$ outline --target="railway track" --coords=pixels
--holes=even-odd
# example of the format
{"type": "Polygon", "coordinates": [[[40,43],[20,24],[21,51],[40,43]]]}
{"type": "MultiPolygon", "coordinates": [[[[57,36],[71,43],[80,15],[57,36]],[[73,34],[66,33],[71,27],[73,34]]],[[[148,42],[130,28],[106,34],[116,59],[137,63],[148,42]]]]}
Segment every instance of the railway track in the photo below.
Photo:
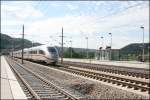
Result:
{"type": "Polygon", "coordinates": [[[59,67],[58,69],[69,72],[75,74],[90,78],[105,82],[114,84],[119,85],[123,87],[131,88],[135,90],[140,90],[142,92],[147,92],[149,95],[150,91],[150,86],[149,82],[145,81],[138,80],[134,79],[118,77],[117,75],[111,75],[102,73],[98,73],[90,71],[78,69],[76,69],[68,67],[59,67]]]}
{"type": "MultiPolygon", "coordinates": [[[[75,74],[86,77],[94,79],[105,82],[115,84],[119,86],[124,87],[130,88],[138,91],[141,90],[139,91],[144,92],[148,94],[150,93],[150,86],[149,81],[144,81],[140,80],[135,77],[131,77],[133,78],[129,77],[128,78],[120,77],[119,75],[112,73],[110,74],[112,75],[108,75],[111,73],[106,73],[99,71],[101,73],[97,73],[96,71],[93,70],[93,71],[88,70],[90,71],[85,70],[83,70],[87,68],[81,68],[81,69],[77,67],[72,68],[72,67],[67,66],[59,65],[59,67],[55,66],[55,67],[49,65],[50,67],[57,68],[57,69],[69,72],[75,74]]],[[[147,80],[149,79],[145,79],[143,80],[147,80]]]]}
{"type": "Polygon", "coordinates": [[[142,69],[138,69],[128,68],[115,66],[105,65],[92,64],[84,63],[78,63],[66,61],[62,64],[69,66],[67,65],[72,66],[83,68],[94,70],[99,71],[111,73],[122,75],[136,77],[137,78],[141,78],[150,79],[149,70],[142,69]],[[141,72],[142,70],[146,70],[144,71],[146,72],[141,72]],[[131,71],[133,70],[138,70],[136,71],[131,71]]]}
{"type": "Polygon", "coordinates": [[[74,100],[78,99],[67,92],[63,90],[57,86],[52,83],[51,83],[44,78],[33,72],[18,63],[11,60],[11,61],[7,59],[8,62],[11,67],[11,68],[15,73],[17,77],[17,80],[18,78],[20,83],[21,81],[21,85],[23,89],[24,90],[26,95],[27,95],[28,99],[51,99],[55,100],[53,99],[64,100],[74,100]]]}

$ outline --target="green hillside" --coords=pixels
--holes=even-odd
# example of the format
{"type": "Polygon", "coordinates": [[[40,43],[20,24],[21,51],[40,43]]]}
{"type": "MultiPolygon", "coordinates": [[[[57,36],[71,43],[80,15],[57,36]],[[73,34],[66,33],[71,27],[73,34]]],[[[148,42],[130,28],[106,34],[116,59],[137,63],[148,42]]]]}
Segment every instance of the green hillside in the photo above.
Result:
{"type": "MultiPolygon", "coordinates": [[[[143,44],[141,43],[132,43],[134,44],[130,44],[122,48],[121,47],[120,53],[124,55],[131,54],[133,54],[137,55],[142,54],[143,44]]],[[[148,54],[148,50],[149,50],[150,43],[144,43],[144,48],[145,54],[148,54]]]]}
{"type": "MultiPolygon", "coordinates": [[[[1,53],[5,53],[3,52],[7,53],[5,52],[10,52],[12,49],[14,45],[14,50],[20,50],[22,46],[22,39],[20,38],[13,38],[5,34],[1,34],[0,37],[1,35],[0,39],[2,40],[0,41],[1,45],[0,43],[1,53]]],[[[32,47],[32,42],[26,39],[24,39],[24,47],[27,48],[32,47]]],[[[33,46],[42,45],[39,43],[33,43],[33,46]]]]}
{"type": "MultiPolygon", "coordinates": [[[[141,58],[143,48],[143,44],[141,43],[132,43],[134,44],[130,44],[120,49],[120,57],[121,59],[132,60],[138,60],[136,59],[140,60],[141,58]]],[[[148,61],[149,57],[148,51],[150,51],[150,47],[149,49],[150,45],[150,43],[144,43],[144,51],[145,57],[148,61]]]]}
{"type": "MultiPolygon", "coordinates": [[[[2,53],[6,53],[11,51],[13,47],[13,43],[14,45],[14,51],[19,50],[21,49],[22,45],[22,39],[20,38],[13,38],[5,34],[1,34],[1,46],[0,44],[1,51],[2,53]]],[[[77,58],[85,58],[86,56],[86,49],[82,48],[72,48],[72,57],[77,58]]],[[[27,48],[32,47],[32,43],[32,42],[26,39],[24,39],[24,48],[27,48]]],[[[70,49],[66,47],[64,47],[64,57],[69,58],[70,56],[70,49]]],[[[93,57],[94,58],[95,49],[89,49],[89,57],[93,57]]],[[[59,53],[60,55],[61,53],[61,47],[55,47],[58,49],[59,53]]],[[[36,46],[41,45],[40,43],[34,43],[33,45],[36,46]]]]}
{"type": "MultiPolygon", "coordinates": [[[[119,53],[115,53],[112,55],[119,58],[116,59],[124,60],[122,59],[129,60],[136,60],[137,58],[137,57],[141,56],[142,52],[142,48],[143,44],[141,43],[132,43],[134,44],[130,44],[124,47],[119,50],[115,51],[114,49],[114,51],[119,53]]],[[[14,50],[20,50],[22,46],[22,39],[20,38],[13,38],[7,35],[3,34],[1,34],[1,43],[0,41],[1,45],[0,46],[2,54],[4,52],[10,52],[12,50],[13,46],[14,43],[14,50]]],[[[72,57],[75,58],[86,58],[86,48],[71,48],[73,49],[65,47],[64,48],[64,57],[66,58],[70,58],[71,56],[71,49],[72,51],[72,57]]],[[[27,48],[32,47],[32,43],[32,42],[26,39],[24,39],[24,47],[27,48]]],[[[89,58],[94,58],[95,56],[95,54],[96,50],[94,49],[88,49],[89,53],[89,58]]],[[[148,50],[150,50],[150,43],[145,43],[144,46],[145,51],[145,55],[148,55],[148,50]]],[[[58,47],[57,48],[59,52],[60,55],[61,53],[61,47],[56,46],[58,47]]],[[[34,43],[33,45],[36,46],[41,45],[40,43],[34,43]]]]}

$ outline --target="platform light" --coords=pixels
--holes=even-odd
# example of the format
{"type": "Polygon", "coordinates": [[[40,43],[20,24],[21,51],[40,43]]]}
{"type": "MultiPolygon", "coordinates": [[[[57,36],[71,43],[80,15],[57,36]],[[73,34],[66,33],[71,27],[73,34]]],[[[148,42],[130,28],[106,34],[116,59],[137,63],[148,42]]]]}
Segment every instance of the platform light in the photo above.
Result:
{"type": "Polygon", "coordinates": [[[110,57],[109,55],[110,58],[109,59],[111,60],[112,48],[112,33],[109,33],[110,37],[110,57]]]}
{"type": "Polygon", "coordinates": [[[142,60],[144,63],[144,27],[143,26],[139,27],[142,29],[143,33],[143,45],[142,56],[142,60]]]}
{"type": "Polygon", "coordinates": [[[86,55],[87,59],[89,58],[88,55],[88,37],[84,38],[87,40],[87,57],[86,55]]]}

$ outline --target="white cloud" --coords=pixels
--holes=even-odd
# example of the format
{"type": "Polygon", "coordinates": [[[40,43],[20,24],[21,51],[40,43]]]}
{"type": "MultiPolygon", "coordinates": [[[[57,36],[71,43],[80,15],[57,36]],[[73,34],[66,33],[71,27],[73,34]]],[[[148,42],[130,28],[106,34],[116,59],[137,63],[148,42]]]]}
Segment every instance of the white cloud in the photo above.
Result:
{"type": "Polygon", "coordinates": [[[38,18],[43,16],[43,15],[40,11],[36,9],[30,4],[26,3],[24,4],[23,2],[19,2],[19,3],[16,4],[18,5],[14,5],[14,3],[10,4],[11,5],[8,5],[4,4],[6,5],[1,5],[1,9],[2,13],[1,13],[3,17],[6,13],[10,15],[11,15],[12,18],[19,20],[23,20],[29,18],[38,18]]]}
{"type": "Polygon", "coordinates": [[[63,6],[62,5],[54,3],[50,3],[50,6],[57,7],[63,6]]]}
{"type": "Polygon", "coordinates": [[[56,3],[50,3],[50,6],[57,7],[66,7],[71,10],[75,10],[79,8],[78,7],[77,5],[69,4],[71,3],[66,3],[62,4],[64,3],[60,4],[59,4],[55,2],[56,3]]]}
{"type": "MultiPolygon", "coordinates": [[[[55,38],[59,39],[60,38],[56,37],[61,35],[61,29],[63,25],[64,31],[64,35],[70,37],[72,37],[73,41],[73,46],[76,47],[86,47],[85,44],[86,44],[85,37],[88,36],[89,38],[89,47],[92,48],[98,48],[100,44],[100,36],[104,35],[105,39],[105,44],[109,45],[109,41],[108,34],[110,31],[113,35],[113,48],[119,48],[129,43],[134,42],[141,42],[140,37],[140,35],[132,37],[130,37],[134,35],[130,35],[133,33],[135,35],[139,34],[141,31],[140,26],[144,24],[146,37],[149,33],[149,10],[147,6],[141,6],[139,7],[132,7],[129,9],[123,10],[123,12],[116,12],[118,13],[111,16],[107,16],[103,17],[102,16],[97,14],[98,15],[83,14],[85,13],[74,15],[70,15],[59,17],[51,17],[44,19],[32,22],[27,22],[29,23],[25,25],[25,33],[29,35],[36,34],[37,34],[37,37],[31,37],[35,39],[33,40],[38,40],[38,42],[43,42],[49,40],[51,35],[56,36],[55,38]]],[[[19,5],[15,6],[10,5],[6,7],[6,6],[2,5],[2,10],[6,10],[10,13],[15,16],[16,19],[13,21],[8,20],[7,23],[9,25],[21,24],[26,19],[31,19],[36,18],[44,16],[43,15],[39,10],[35,9],[32,5],[20,6],[19,5]]],[[[71,5],[69,4],[64,5],[71,10],[79,9],[78,8],[78,6],[71,5]]],[[[53,6],[57,7],[63,5],[50,3],[53,6]]],[[[98,2],[100,3],[95,5],[99,6],[103,4],[105,2],[98,2]]],[[[128,3],[126,3],[125,6],[128,7],[128,3]]],[[[66,41],[69,38],[65,38],[66,41]]],[[[148,37],[145,38],[148,40],[148,37]]],[[[123,6],[122,8],[119,9],[123,9],[123,6]]],[[[4,23],[5,25],[5,20],[4,23]]]]}
{"type": "MultiPolygon", "coordinates": [[[[130,42],[132,42],[132,38],[129,38],[129,33],[134,32],[135,34],[136,27],[138,31],[140,26],[141,25],[145,25],[145,27],[149,27],[148,25],[149,13],[148,15],[149,10],[146,6],[145,8],[139,9],[135,8],[129,9],[122,13],[120,13],[116,15],[106,17],[102,19],[98,16],[72,16],[70,15],[62,17],[51,17],[48,19],[32,23],[27,31],[29,32],[27,33],[35,33],[45,35],[47,36],[52,34],[52,35],[56,33],[61,33],[61,29],[62,25],[64,27],[64,31],[67,36],[77,36],[75,42],[79,43],[77,42],[81,41],[81,37],[86,37],[80,32],[82,31],[85,35],[90,36],[95,35],[93,34],[98,33],[101,35],[102,32],[104,35],[110,32],[114,33],[113,36],[115,40],[114,41],[114,48],[117,48],[122,46],[120,45],[126,44],[130,42]],[[126,35],[121,37],[126,37],[124,38],[120,38],[116,36],[119,34],[126,35]],[[127,42],[127,38],[129,39],[127,42]],[[121,41],[123,42],[118,42],[121,41]]],[[[94,40],[91,44],[91,47],[96,48],[96,47],[94,44],[93,46],[94,40]]],[[[148,33],[148,28],[146,31],[147,35],[148,33]]],[[[135,41],[133,42],[137,42],[139,41],[135,41]]],[[[108,41],[108,40],[109,39],[105,40],[108,41]]]]}
{"type": "Polygon", "coordinates": [[[14,11],[19,10],[19,8],[15,6],[2,5],[1,4],[1,9],[5,11],[14,11]]]}
{"type": "Polygon", "coordinates": [[[92,33],[94,30],[94,25],[96,22],[95,23],[96,19],[96,18],[89,16],[64,16],[66,17],[51,18],[44,20],[32,23],[30,26],[30,29],[28,31],[32,33],[32,32],[37,33],[37,32],[40,33],[56,33],[60,31],[62,26],[63,26],[66,33],[70,34],[70,35],[74,33],[77,34],[81,34],[79,33],[81,30],[84,31],[86,33],[92,33]],[[36,30],[39,29],[38,31],[36,30]]]}
{"type": "Polygon", "coordinates": [[[12,26],[19,25],[23,24],[23,21],[10,20],[4,21],[3,19],[1,22],[2,27],[3,26],[12,26]]]}
{"type": "Polygon", "coordinates": [[[74,5],[69,4],[66,6],[71,10],[75,10],[79,7],[74,5]]]}
{"type": "Polygon", "coordinates": [[[39,11],[35,9],[31,6],[27,6],[24,8],[22,8],[26,10],[21,10],[21,12],[20,13],[16,12],[13,13],[15,13],[17,17],[22,18],[30,18],[28,17],[38,18],[43,16],[43,14],[39,11]]]}

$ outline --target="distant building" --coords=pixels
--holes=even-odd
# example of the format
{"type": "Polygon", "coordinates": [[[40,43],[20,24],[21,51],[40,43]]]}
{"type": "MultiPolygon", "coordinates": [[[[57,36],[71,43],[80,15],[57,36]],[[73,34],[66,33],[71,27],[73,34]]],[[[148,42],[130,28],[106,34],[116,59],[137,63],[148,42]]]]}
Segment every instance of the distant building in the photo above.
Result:
{"type": "Polygon", "coordinates": [[[119,49],[103,49],[105,50],[100,49],[98,50],[97,50],[95,54],[95,58],[98,60],[119,60],[120,56],[119,51],[119,49]]]}

